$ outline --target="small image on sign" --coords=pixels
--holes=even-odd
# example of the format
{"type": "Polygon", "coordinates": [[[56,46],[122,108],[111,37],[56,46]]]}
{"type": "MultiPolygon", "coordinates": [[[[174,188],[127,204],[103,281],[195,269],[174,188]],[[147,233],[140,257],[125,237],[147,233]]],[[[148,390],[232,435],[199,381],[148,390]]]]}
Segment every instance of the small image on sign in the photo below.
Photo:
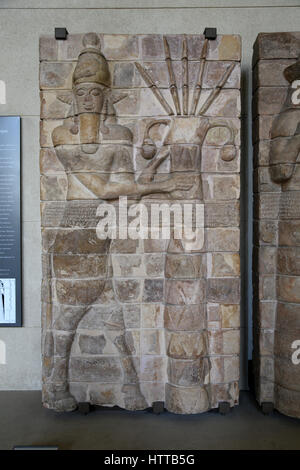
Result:
{"type": "Polygon", "coordinates": [[[16,322],[16,279],[5,279],[1,278],[0,281],[0,324],[10,324],[16,322]]]}

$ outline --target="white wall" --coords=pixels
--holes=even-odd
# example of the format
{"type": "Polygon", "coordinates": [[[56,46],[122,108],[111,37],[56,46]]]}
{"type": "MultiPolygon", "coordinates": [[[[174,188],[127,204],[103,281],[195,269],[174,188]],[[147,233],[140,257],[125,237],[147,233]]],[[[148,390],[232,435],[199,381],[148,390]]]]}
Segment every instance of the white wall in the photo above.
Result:
{"type": "MultiPolygon", "coordinates": [[[[251,98],[250,93],[252,47],[258,32],[285,31],[295,31],[300,29],[300,0],[124,0],[39,0],[0,0],[0,79],[6,82],[6,104],[0,104],[0,115],[20,115],[22,119],[23,249],[23,328],[0,328],[0,337],[6,344],[6,364],[0,364],[0,389],[39,389],[41,372],[40,341],[40,281],[41,277],[40,256],[39,175],[39,83],[38,78],[39,60],[38,47],[40,34],[54,34],[54,27],[66,27],[71,34],[91,31],[107,33],[202,33],[206,26],[217,27],[220,34],[241,34],[243,43],[243,106],[244,130],[251,131],[250,108],[251,98]]],[[[251,205],[245,203],[250,200],[252,180],[251,167],[251,152],[245,148],[243,153],[244,161],[244,174],[242,181],[245,202],[242,217],[250,221],[248,228],[248,242],[251,246],[251,205]]],[[[244,299],[244,315],[247,305],[252,305],[250,295],[244,299]]],[[[249,137],[243,141],[251,150],[249,137]]],[[[243,282],[247,287],[249,276],[244,276],[243,282]]],[[[244,263],[250,253],[247,248],[244,263]]],[[[245,317],[243,327],[247,326],[245,317]]]]}

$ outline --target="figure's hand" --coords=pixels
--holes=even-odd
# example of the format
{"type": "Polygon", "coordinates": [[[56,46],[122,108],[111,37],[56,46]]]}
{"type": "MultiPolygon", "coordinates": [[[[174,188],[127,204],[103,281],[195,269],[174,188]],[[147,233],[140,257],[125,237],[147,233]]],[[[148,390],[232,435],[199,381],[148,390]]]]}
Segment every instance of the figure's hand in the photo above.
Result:
{"type": "Polygon", "coordinates": [[[294,136],[291,138],[275,138],[270,142],[269,167],[270,175],[273,182],[279,183],[283,183],[288,181],[293,175],[296,165],[295,166],[300,149],[300,136],[294,136]]]}
{"type": "Polygon", "coordinates": [[[164,190],[167,192],[171,192],[180,190],[183,191],[188,191],[193,185],[193,181],[188,181],[186,175],[177,174],[173,175],[163,183],[164,190]]]}
{"type": "Polygon", "coordinates": [[[169,156],[170,152],[169,148],[162,148],[156,155],[145,168],[141,173],[138,179],[139,183],[149,183],[154,180],[153,179],[157,169],[164,160],[169,156]]]}
{"type": "Polygon", "coordinates": [[[146,167],[144,171],[151,172],[153,172],[154,173],[160,164],[169,156],[170,152],[169,147],[160,149],[156,155],[146,167]]]}
{"type": "Polygon", "coordinates": [[[292,176],[294,171],[295,165],[290,163],[285,163],[287,164],[277,164],[269,166],[271,178],[274,182],[278,183],[282,183],[288,181],[292,176]]]}
{"type": "Polygon", "coordinates": [[[189,178],[189,175],[179,175],[186,180],[184,181],[183,185],[185,186],[183,190],[182,188],[181,190],[182,186],[181,184],[178,185],[176,190],[171,192],[171,197],[174,199],[192,199],[196,198],[197,199],[202,198],[202,193],[201,176],[199,175],[191,175],[189,178]],[[186,182],[189,181],[189,183],[186,182]]]}

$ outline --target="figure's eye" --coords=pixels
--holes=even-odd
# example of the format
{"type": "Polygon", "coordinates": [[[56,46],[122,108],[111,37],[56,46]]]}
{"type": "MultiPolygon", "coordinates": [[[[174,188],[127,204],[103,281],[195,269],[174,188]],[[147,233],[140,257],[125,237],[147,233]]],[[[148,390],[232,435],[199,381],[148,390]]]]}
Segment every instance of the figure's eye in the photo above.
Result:
{"type": "Polygon", "coordinates": [[[99,96],[100,94],[100,90],[98,89],[93,89],[91,92],[92,95],[95,96],[99,96]]]}
{"type": "Polygon", "coordinates": [[[86,92],[82,89],[78,89],[80,90],[77,90],[77,95],[79,96],[83,96],[85,93],[86,92]]]}

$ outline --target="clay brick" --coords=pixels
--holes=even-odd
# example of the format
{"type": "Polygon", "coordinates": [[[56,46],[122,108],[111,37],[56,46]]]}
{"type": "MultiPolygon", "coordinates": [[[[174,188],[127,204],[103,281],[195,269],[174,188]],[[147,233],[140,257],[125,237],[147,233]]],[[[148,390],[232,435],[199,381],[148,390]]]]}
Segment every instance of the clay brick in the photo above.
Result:
{"type": "MultiPolygon", "coordinates": [[[[42,305],[43,345],[43,402],[46,407],[60,411],[72,411],[80,401],[96,405],[117,406],[130,410],[146,409],[158,401],[165,403],[165,408],[174,413],[201,413],[227,400],[231,407],[238,403],[240,300],[239,232],[240,216],[240,77],[241,41],[238,35],[220,35],[208,44],[201,91],[195,114],[190,113],[205,37],[201,35],[117,35],[89,33],[68,35],[66,41],[55,41],[53,37],[42,37],[40,41],[40,132],[41,214],[43,257],[42,305]],[[151,204],[200,204],[205,216],[192,222],[196,240],[176,239],[173,220],[169,239],[101,239],[99,229],[100,213],[107,202],[116,215],[115,226],[120,227],[118,198],[127,195],[130,212],[140,202],[144,203],[150,220],[151,204]],[[187,109],[183,110],[185,83],[189,92],[187,109]],[[185,58],[182,52],[188,52],[188,75],[184,75],[185,58]],[[221,87],[220,82],[230,67],[231,73],[221,87]],[[171,65],[175,77],[176,89],[169,72],[171,65]],[[209,345],[208,330],[212,339],[209,345]]],[[[158,221],[155,232],[166,226],[167,221],[158,221]]],[[[135,218],[129,214],[129,223],[135,218]]]]}

